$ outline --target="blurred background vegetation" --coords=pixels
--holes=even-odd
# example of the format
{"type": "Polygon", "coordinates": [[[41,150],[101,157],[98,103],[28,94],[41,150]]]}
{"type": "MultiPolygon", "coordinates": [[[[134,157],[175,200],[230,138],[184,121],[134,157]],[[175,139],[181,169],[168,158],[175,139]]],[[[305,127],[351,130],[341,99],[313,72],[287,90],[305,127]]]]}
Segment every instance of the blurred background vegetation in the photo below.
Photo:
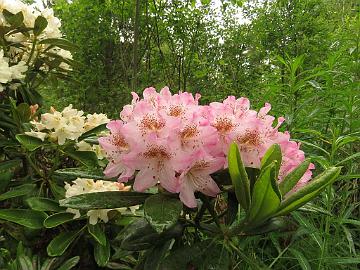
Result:
{"type": "Polygon", "coordinates": [[[56,15],[62,19],[62,30],[67,38],[77,45],[78,49],[73,55],[78,64],[74,71],[73,80],[63,83],[55,80],[41,91],[48,107],[52,105],[60,109],[70,103],[87,112],[106,112],[110,117],[117,118],[122,106],[131,100],[131,90],[140,93],[145,87],[154,86],[158,89],[166,85],[174,92],[181,90],[201,93],[203,102],[219,101],[228,95],[245,96],[251,99],[253,108],[260,108],[266,101],[273,105],[272,114],[286,117],[286,123],[283,128],[291,131],[294,138],[303,143],[303,149],[312,157],[318,168],[334,165],[344,166],[343,176],[333,188],[329,188],[307,212],[296,212],[292,217],[302,226],[295,234],[260,236],[238,243],[248,256],[260,258],[268,265],[277,269],[358,269],[360,262],[358,250],[360,246],[359,168],[360,100],[360,64],[359,55],[360,33],[360,2],[356,0],[201,0],[68,0],[44,1],[44,5],[54,8],[56,15]]]}

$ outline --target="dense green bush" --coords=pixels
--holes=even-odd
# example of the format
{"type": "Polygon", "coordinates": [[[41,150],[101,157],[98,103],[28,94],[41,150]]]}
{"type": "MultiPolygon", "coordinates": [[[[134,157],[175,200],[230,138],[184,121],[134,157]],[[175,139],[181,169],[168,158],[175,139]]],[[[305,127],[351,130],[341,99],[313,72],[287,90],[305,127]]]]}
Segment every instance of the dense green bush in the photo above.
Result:
{"type": "MultiPolygon", "coordinates": [[[[296,0],[252,1],[164,1],[66,0],[44,1],[62,21],[62,26],[49,10],[37,11],[32,15],[15,0],[0,1],[0,153],[0,269],[278,269],[357,269],[360,263],[359,250],[359,155],[360,143],[359,97],[360,83],[359,52],[360,33],[359,4],[355,1],[296,0]],[[250,168],[240,139],[224,154],[229,164],[229,170],[217,171],[211,175],[222,191],[216,196],[204,188],[194,186],[197,208],[192,206],[179,190],[173,191],[159,179],[159,183],[144,192],[134,191],[138,185],[139,168],[128,184],[117,183],[109,167],[120,164],[104,142],[99,146],[98,137],[107,137],[111,143],[122,149],[120,135],[105,128],[109,120],[104,113],[116,119],[125,104],[135,106],[138,101],[130,92],[139,92],[150,85],[162,87],[168,84],[173,91],[201,92],[201,104],[219,101],[231,95],[249,97],[261,112],[265,102],[271,102],[273,115],[286,118],[279,131],[288,130],[309,158],[302,163],[279,142],[268,146],[258,168],[250,168]],[[281,168],[289,156],[297,161],[295,170],[278,183],[281,168]],[[310,160],[315,164],[314,179],[304,186],[293,188],[309,167],[310,160]]],[[[138,155],[136,160],[140,167],[147,163],[138,155]]],[[[132,134],[138,145],[142,144],[136,132],[132,134]]],[[[257,121],[271,116],[259,113],[257,121]]],[[[185,172],[179,169],[175,176],[179,179],[185,172]]],[[[185,110],[193,110],[189,102],[185,110]]]]}

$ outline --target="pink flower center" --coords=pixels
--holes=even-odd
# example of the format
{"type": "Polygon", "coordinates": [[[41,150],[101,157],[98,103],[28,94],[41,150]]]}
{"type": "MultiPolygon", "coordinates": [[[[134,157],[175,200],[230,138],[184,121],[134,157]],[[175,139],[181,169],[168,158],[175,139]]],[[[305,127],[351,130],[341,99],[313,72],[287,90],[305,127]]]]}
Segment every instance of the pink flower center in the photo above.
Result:
{"type": "Polygon", "coordinates": [[[232,122],[229,118],[223,117],[218,117],[216,120],[215,124],[212,125],[218,130],[218,132],[222,134],[222,135],[227,133],[231,131],[234,127],[233,123],[232,122]]]}
{"type": "Polygon", "coordinates": [[[165,127],[165,123],[159,119],[152,115],[146,114],[142,119],[140,124],[140,128],[142,131],[142,133],[146,133],[146,131],[158,131],[163,128],[165,127]]]}
{"type": "Polygon", "coordinates": [[[254,130],[251,130],[247,129],[244,134],[237,136],[237,141],[242,145],[253,146],[255,147],[260,145],[261,143],[261,139],[258,131],[254,130]]]}

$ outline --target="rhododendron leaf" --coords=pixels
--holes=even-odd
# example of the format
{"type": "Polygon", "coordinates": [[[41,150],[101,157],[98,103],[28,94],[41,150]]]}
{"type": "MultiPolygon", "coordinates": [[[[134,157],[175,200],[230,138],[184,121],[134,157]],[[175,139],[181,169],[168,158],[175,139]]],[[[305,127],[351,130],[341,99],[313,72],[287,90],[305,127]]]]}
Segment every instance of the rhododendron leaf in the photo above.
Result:
{"type": "Polygon", "coordinates": [[[116,239],[118,240],[122,239],[121,246],[122,249],[133,251],[145,250],[150,248],[155,245],[160,245],[170,239],[178,237],[183,234],[183,230],[184,228],[182,224],[178,223],[173,226],[167,230],[159,234],[155,230],[148,222],[145,218],[141,218],[129,224],[124,230],[120,232],[116,239]]]}
{"type": "MultiPolygon", "coordinates": [[[[160,238],[160,234],[156,232],[150,224],[144,219],[139,219],[129,224],[129,225],[119,234],[124,237],[121,243],[121,248],[125,250],[135,251],[144,250],[151,248],[155,243],[157,243],[160,238]]],[[[119,238],[120,235],[116,237],[119,238]]]]}
{"type": "Polygon", "coordinates": [[[234,188],[237,199],[242,207],[247,211],[249,207],[251,199],[250,198],[250,185],[248,177],[246,171],[242,162],[238,147],[236,143],[232,143],[229,150],[228,157],[228,163],[229,171],[234,188]]]}
{"type": "Polygon", "coordinates": [[[99,133],[105,130],[107,130],[106,125],[108,124],[104,123],[106,124],[102,124],[90,130],[89,130],[81,135],[78,139],[78,141],[80,141],[86,138],[99,133]]]}
{"type": "Polygon", "coordinates": [[[0,162],[0,172],[6,170],[14,168],[18,166],[19,164],[20,166],[21,160],[19,159],[15,159],[13,160],[12,160],[0,162]]]}
{"type": "Polygon", "coordinates": [[[336,180],[340,173],[342,167],[331,167],[306,184],[306,185],[287,197],[282,202],[276,214],[276,216],[284,215],[299,208],[311,200],[325,189],[325,187],[331,184],[336,180]]]}
{"type": "Polygon", "coordinates": [[[78,161],[84,165],[89,168],[93,168],[98,166],[98,159],[95,153],[96,152],[88,151],[79,151],[67,150],[66,153],[68,155],[72,158],[78,161]]]}
{"type": "Polygon", "coordinates": [[[69,212],[60,212],[47,217],[44,221],[44,227],[47,228],[52,228],[65,223],[74,219],[74,214],[69,212]]]}
{"type": "Polygon", "coordinates": [[[282,160],[282,154],[280,146],[277,144],[273,144],[266,152],[263,157],[261,161],[261,168],[263,168],[269,165],[274,161],[278,161],[275,164],[276,180],[278,176],[282,160]]]}
{"type": "Polygon", "coordinates": [[[24,184],[19,186],[18,186],[0,195],[0,201],[10,199],[8,198],[12,198],[26,195],[33,191],[36,186],[35,184],[24,184]]]}
{"type": "Polygon", "coordinates": [[[175,224],[179,217],[182,209],[182,203],[176,198],[162,194],[156,194],[146,199],[144,206],[144,212],[145,216],[148,221],[153,227],[157,232],[161,232],[175,224]]]}
{"type": "Polygon", "coordinates": [[[288,174],[287,174],[279,185],[279,189],[280,189],[282,195],[284,195],[290,191],[295,186],[305,173],[307,170],[310,164],[311,160],[309,159],[308,159],[303,162],[297,167],[288,174]]]}
{"type": "Polygon", "coordinates": [[[76,49],[77,47],[75,44],[65,39],[57,38],[51,38],[47,39],[44,39],[38,42],[40,43],[37,44],[44,44],[51,45],[55,47],[58,47],[65,50],[70,51],[76,49]]]}
{"type": "Polygon", "coordinates": [[[101,170],[88,169],[88,170],[81,168],[68,168],[64,169],[60,169],[54,172],[54,176],[58,176],[62,178],[63,179],[71,180],[75,180],[77,178],[86,178],[98,180],[101,180],[105,178],[105,176],[101,170]]]}
{"type": "Polygon", "coordinates": [[[105,245],[102,245],[97,242],[95,242],[94,247],[94,257],[96,262],[98,266],[102,267],[106,266],[109,260],[110,256],[110,245],[109,241],[106,240],[106,237],[105,240],[105,245]]]}
{"type": "Polygon", "coordinates": [[[69,232],[63,232],[58,235],[51,241],[47,247],[47,252],[49,256],[61,256],[76,238],[80,232],[81,231],[71,231],[69,232]]]}
{"type": "Polygon", "coordinates": [[[311,200],[313,198],[323,191],[326,187],[334,182],[340,174],[341,168],[337,167],[331,167],[315,178],[306,185],[290,195],[284,200],[280,207],[279,212],[275,215],[280,215],[288,213],[301,207],[311,200]]]}
{"type": "Polygon", "coordinates": [[[60,205],[66,207],[77,209],[84,209],[88,210],[95,209],[112,209],[116,208],[127,207],[136,205],[143,204],[145,201],[151,194],[146,193],[123,191],[109,191],[105,192],[97,192],[78,195],[67,198],[60,201],[60,205]]]}
{"type": "Polygon", "coordinates": [[[22,146],[24,146],[27,150],[32,151],[33,151],[39,148],[45,144],[41,139],[30,136],[23,134],[18,134],[17,136],[16,134],[16,139],[20,142],[22,146]]]}
{"type": "Polygon", "coordinates": [[[80,257],[78,256],[74,256],[76,257],[73,257],[69,259],[63,263],[62,264],[57,270],[69,270],[76,266],[78,263],[80,259],[80,257]]]}
{"type": "Polygon", "coordinates": [[[220,270],[224,269],[228,269],[230,261],[228,252],[224,245],[220,245],[210,239],[201,242],[197,242],[190,246],[186,246],[178,248],[173,251],[164,259],[159,268],[161,270],[168,270],[197,269],[201,270],[212,269],[220,270]]]}
{"type": "Polygon", "coordinates": [[[88,224],[87,227],[89,232],[93,237],[100,245],[104,245],[105,246],[107,241],[106,238],[106,236],[103,230],[99,224],[94,225],[88,224]]]}
{"type": "Polygon", "coordinates": [[[157,269],[159,269],[159,267],[171,244],[171,241],[168,241],[163,244],[155,246],[146,253],[146,258],[144,264],[144,270],[157,269]]]}
{"type": "Polygon", "coordinates": [[[48,22],[45,17],[41,16],[38,16],[35,20],[33,32],[35,36],[37,36],[41,34],[44,31],[48,24],[48,22]]]}
{"type": "Polygon", "coordinates": [[[283,229],[287,227],[288,224],[287,223],[284,217],[275,217],[270,219],[265,223],[260,225],[260,226],[254,228],[248,229],[250,230],[245,230],[245,233],[248,235],[255,235],[264,234],[269,232],[278,231],[283,229]]]}
{"type": "Polygon", "coordinates": [[[23,13],[21,11],[15,14],[12,13],[5,9],[2,12],[7,22],[14,28],[21,26],[23,22],[24,18],[23,13]]]}
{"type": "Polygon", "coordinates": [[[30,208],[34,210],[43,211],[49,211],[56,212],[60,212],[66,210],[62,207],[60,207],[58,202],[54,200],[48,198],[36,197],[31,197],[33,198],[28,198],[26,201],[30,208]]]}
{"type": "Polygon", "coordinates": [[[259,176],[254,185],[249,213],[247,217],[250,224],[254,225],[259,224],[266,219],[276,212],[280,204],[281,200],[281,195],[279,189],[278,191],[276,176],[276,161],[273,161],[270,165],[266,166],[261,172],[259,176]]]}
{"type": "Polygon", "coordinates": [[[39,229],[43,227],[43,222],[47,217],[47,216],[44,212],[32,210],[24,209],[0,209],[0,219],[1,219],[16,223],[29,228],[35,229],[39,229]]]}

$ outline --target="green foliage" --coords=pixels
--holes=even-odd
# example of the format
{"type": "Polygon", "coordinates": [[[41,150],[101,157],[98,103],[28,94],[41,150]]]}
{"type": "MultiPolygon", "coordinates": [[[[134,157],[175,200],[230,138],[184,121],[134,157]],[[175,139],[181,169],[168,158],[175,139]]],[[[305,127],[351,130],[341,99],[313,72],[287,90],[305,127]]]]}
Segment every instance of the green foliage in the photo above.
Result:
{"type": "MultiPolygon", "coordinates": [[[[360,87],[359,50],[360,41],[358,4],[355,0],[344,1],[326,0],[222,1],[218,10],[214,10],[214,1],[173,1],[57,0],[53,5],[68,39],[43,39],[36,45],[49,46],[44,55],[49,58],[49,74],[35,65],[20,89],[9,98],[0,93],[0,260],[1,269],[114,269],[357,269],[359,264],[359,177],[360,143],[359,92],[360,87]],[[104,161],[99,161],[93,152],[77,151],[74,142],[59,146],[25,135],[30,129],[29,121],[36,119],[29,106],[38,102],[44,97],[46,106],[62,107],[70,102],[90,112],[106,112],[117,117],[120,108],[131,101],[130,91],[138,92],[151,85],[158,88],[168,84],[173,91],[182,90],[202,93],[202,102],[217,101],[229,95],[248,96],[256,109],[270,101],[276,116],[285,116],[284,127],[310,156],[278,184],[277,180],[281,161],[281,149],[275,143],[265,155],[259,171],[244,167],[236,144],[231,145],[228,160],[229,170],[213,176],[222,185],[222,193],[216,198],[198,195],[199,209],[189,209],[183,206],[175,195],[162,190],[157,194],[132,192],[106,192],[92,193],[66,198],[64,186],[77,178],[104,179],[104,161]],[[108,223],[89,224],[87,210],[124,208],[141,204],[137,213],[108,211],[108,223]],[[293,190],[311,163],[315,163],[314,178],[310,184],[293,190]],[[51,53],[52,47],[73,50],[74,60],[61,59],[51,53]],[[72,64],[74,76],[67,74],[58,69],[61,62],[72,64]],[[73,213],[65,212],[67,208],[80,209],[80,217],[75,219],[73,213]]],[[[10,25],[10,29],[0,26],[1,46],[5,49],[12,44],[3,43],[3,34],[21,27],[25,16],[4,11],[4,18],[10,25]]],[[[78,140],[98,144],[96,135],[105,130],[105,124],[83,134],[78,140]]],[[[41,16],[36,19],[34,34],[40,36],[49,22],[41,16]]]]}

